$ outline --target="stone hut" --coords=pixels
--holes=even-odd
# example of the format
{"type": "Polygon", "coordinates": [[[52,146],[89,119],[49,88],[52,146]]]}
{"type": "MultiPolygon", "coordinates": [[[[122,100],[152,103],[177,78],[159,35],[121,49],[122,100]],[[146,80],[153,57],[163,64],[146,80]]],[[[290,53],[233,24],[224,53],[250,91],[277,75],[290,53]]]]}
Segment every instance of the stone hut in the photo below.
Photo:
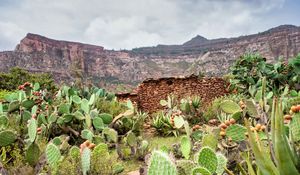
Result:
{"type": "Polygon", "coordinates": [[[162,109],[162,107],[159,102],[163,99],[167,99],[167,95],[173,94],[179,99],[190,96],[200,96],[202,100],[203,106],[206,106],[213,101],[216,97],[222,96],[228,93],[226,90],[227,84],[222,78],[213,77],[207,78],[200,78],[194,75],[187,77],[176,77],[166,78],[152,79],[148,79],[144,81],[135,89],[133,93],[115,94],[120,101],[124,100],[129,99],[137,104],[139,110],[152,113],[162,109]]]}

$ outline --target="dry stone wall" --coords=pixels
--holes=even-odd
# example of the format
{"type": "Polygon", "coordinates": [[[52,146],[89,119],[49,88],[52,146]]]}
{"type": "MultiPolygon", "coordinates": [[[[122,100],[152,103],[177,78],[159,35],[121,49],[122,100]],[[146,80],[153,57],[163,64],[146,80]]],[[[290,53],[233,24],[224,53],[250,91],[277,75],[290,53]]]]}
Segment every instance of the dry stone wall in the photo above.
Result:
{"type": "Polygon", "coordinates": [[[139,109],[143,111],[152,113],[162,109],[162,107],[159,102],[163,99],[166,99],[168,95],[173,94],[179,99],[190,96],[200,96],[204,107],[211,103],[216,97],[222,96],[228,93],[226,90],[227,84],[222,78],[218,78],[214,77],[210,78],[199,78],[193,75],[189,77],[175,78],[176,77],[170,78],[150,79],[146,80],[140,84],[137,88],[134,93],[130,94],[117,94],[118,100],[123,100],[130,99],[136,103],[139,109]]]}

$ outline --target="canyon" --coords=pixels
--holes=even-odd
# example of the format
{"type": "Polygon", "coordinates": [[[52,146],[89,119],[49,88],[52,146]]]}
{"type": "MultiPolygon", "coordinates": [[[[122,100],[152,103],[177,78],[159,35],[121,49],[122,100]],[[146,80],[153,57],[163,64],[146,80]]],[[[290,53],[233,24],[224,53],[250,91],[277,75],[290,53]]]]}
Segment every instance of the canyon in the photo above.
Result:
{"type": "Polygon", "coordinates": [[[227,73],[230,67],[238,57],[245,53],[258,53],[265,57],[269,62],[275,61],[281,58],[286,60],[297,55],[300,51],[300,27],[289,25],[282,25],[257,34],[255,34],[233,38],[207,39],[199,35],[180,45],[158,45],[154,47],[145,47],[128,50],[122,50],[118,51],[105,49],[104,47],[74,42],[56,40],[35,34],[28,33],[20,42],[13,51],[6,51],[0,52],[0,72],[7,72],[10,68],[18,66],[31,72],[43,72],[52,74],[54,79],[58,82],[63,83],[69,83],[79,78],[79,79],[104,87],[108,87],[115,90],[121,84],[126,86],[121,91],[134,86],[148,78],[158,79],[159,78],[185,76],[203,74],[209,77],[220,77],[227,73]]]}

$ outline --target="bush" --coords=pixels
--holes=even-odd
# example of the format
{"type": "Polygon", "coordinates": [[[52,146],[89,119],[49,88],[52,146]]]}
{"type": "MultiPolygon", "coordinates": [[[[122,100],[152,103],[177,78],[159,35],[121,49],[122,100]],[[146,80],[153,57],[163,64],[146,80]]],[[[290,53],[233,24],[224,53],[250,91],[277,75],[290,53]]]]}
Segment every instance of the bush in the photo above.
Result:
{"type": "Polygon", "coordinates": [[[18,67],[15,67],[11,69],[9,73],[0,73],[0,79],[1,83],[0,85],[0,89],[11,91],[15,90],[17,89],[19,85],[23,84],[26,82],[36,83],[37,81],[41,86],[42,87],[48,89],[46,90],[51,90],[55,89],[55,86],[54,81],[51,75],[50,74],[42,73],[29,73],[29,72],[18,67]]]}

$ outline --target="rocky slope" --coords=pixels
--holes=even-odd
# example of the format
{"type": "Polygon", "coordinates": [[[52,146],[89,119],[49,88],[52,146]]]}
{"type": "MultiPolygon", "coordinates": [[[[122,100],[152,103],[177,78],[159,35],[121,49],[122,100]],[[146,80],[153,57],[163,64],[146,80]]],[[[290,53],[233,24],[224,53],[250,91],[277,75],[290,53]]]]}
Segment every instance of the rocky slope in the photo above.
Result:
{"type": "Polygon", "coordinates": [[[194,73],[203,72],[207,75],[220,76],[227,72],[230,65],[241,55],[246,52],[258,52],[270,61],[282,57],[286,59],[294,56],[300,52],[300,27],[289,25],[283,25],[261,33],[233,38],[225,38],[209,40],[201,36],[197,36],[189,41],[181,45],[159,45],[155,47],[146,47],[135,49],[128,51],[117,51],[107,50],[100,46],[64,41],[53,40],[36,34],[28,34],[16,47],[15,51],[0,52],[0,71],[8,71],[11,67],[18,66],[33,72],[48,72],[52,74],[57,81],[62,81],[71,82],[76,77],[81,76],[97,84],[102,85],[122,83],[127,84],[135,84],[147,78],[155,78],[175,76],[184,76],[194,73]]]}

